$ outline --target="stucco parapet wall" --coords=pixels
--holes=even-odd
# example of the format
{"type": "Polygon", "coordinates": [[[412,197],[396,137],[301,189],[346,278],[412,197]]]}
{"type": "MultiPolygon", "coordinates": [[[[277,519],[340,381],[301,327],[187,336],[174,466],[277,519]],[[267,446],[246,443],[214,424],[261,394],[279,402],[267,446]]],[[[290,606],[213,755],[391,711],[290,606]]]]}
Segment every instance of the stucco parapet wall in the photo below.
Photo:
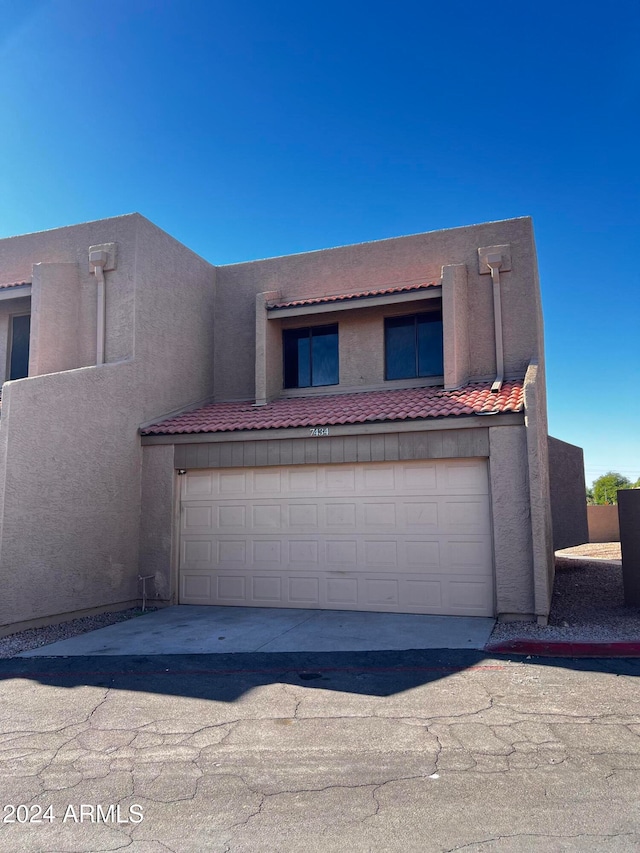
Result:
{"type": "MultiPolygon", "coordinates": [[[[2,387],[2,422],[9,416],[11,395],[13,390],[20,386],[21,398],[39,397],[43,394],[49,395],[58,385],[70,383],[69,388],[73,386],[77,389],[85,383],[92,385],[99,383],[109,383],[113,378],[119,383],[123,383],[123,371],[132,371],[135,366],[134,359],[128,358],[120,361],[112,362],[101,365],[92,365],[61,371],[36,375],[5,382],[2,387]]],[[[123,394],[126,398],[126,385],[122,384],[123,394]]],[[[45,403],[42,398],[38,402],[45,403]]],[[[81,393],[77,390],[73,393],[81,393]]]]}
{"type": "MultiPolygon", "coordinates": [[[[517,426],[524,424],[524,413],[508,413],[488,416],[478,415],[445,419],[421,420],[401,422],[395,421],[366,424],[350,424],[329,426],[329,436],[340,436],[370,435],[438,430],[462,430],[482,427],[517,426]]],[[[293,427],[289,428],[235,431],[223,432],[140,436],[142,445],[179,444],[256,441],[286,438],[309,438],[311,427],[293,427]]]]}

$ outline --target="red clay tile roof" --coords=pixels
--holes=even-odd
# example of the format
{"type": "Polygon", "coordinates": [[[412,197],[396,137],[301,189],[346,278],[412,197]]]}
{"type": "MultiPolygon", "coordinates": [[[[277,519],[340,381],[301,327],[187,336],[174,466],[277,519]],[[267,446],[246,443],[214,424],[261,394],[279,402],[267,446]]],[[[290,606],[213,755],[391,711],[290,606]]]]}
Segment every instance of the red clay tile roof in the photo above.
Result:
{"type": "Polygon", "coordinates": [[[372,290],[346,294],[330,295],[319,297],[275,303],[269,304],[268,309],[278,309],[336,302],[348,301],[353,299],[368,298],[420,290],[436,286],[440,286],[440,281],[413,284],[408,284],[376,290],[372,290]]]}
{"type": "Polygon", "coordinates": [[[141,430],[142,435],[206,433],[246,430],[260,430],[293,427],[310,427],[330,425],[440,418],[465,415],[519,412],[523,410],[523,384],[520,380],[505,382],[499,394],[492,394],[488,383],[472,384],[456,391],[446,391],[441,387],[430,387],[277,399],[264,406],[256,407],[251,401],[224,403],[214,403],[151,425],[141,430]]]}
{"type": "Polygon", "coordinates": [[[17,282],[2,284],[0,284],[0,289],[6,289],[14,287],[19,287],[29,285],[32,283],[27,281],[23,281],[21,282],[17,282]]]}

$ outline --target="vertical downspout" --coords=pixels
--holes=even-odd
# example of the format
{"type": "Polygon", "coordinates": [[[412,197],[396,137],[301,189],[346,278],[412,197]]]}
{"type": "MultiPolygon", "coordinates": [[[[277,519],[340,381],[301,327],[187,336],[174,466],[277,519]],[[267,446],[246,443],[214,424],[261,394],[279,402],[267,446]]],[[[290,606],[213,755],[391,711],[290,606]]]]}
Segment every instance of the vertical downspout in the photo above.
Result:
{"type": "Polygon", "coordinates": [[[108,253],[105,251],[91,251],[89,255],[89,261],[95,275],[97,283],[97,325],[96,348],[96,365],[103,365],[105,362],[105,314],[106,300],[104,267],[108,259],[108,253]]]}
{"type": "Polygon", "coordinates": [[[491,387],[491,392],[498,393],[501,389],[504,379],[504,358],[501,301],[500,278],[500,268],[502,265],[502,255],[498,254],[488,254],[486,261],[491,271],[493,287],[494,328],[495,334],[496,364],[496,377],[491,387]]]}

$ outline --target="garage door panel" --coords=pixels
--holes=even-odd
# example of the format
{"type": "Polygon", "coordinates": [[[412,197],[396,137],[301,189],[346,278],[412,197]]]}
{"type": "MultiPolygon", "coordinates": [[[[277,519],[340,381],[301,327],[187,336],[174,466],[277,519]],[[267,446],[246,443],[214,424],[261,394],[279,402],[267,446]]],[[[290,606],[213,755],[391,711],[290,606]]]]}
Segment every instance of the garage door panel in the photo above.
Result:
{"type": "Polygon", "coordinates": [[[283,599],[282,588],[283,581],[281,577],[270,575],[255,575],[250,578],[251,590],[251,597],[254,602],[261,602],[267,604],[277,605],[283,599]]]}
{"type": "Polygon", "coordinates": [[[490,545],[480,537],[461,540],[447,540],[447,567],[450,572],[463,572],[467,574],[486,574],[487,561],[490,560],[490,545]]]}
{"type": "Polygon", "coordinates": [[[254,504],[251,508],[251,525],[250,529],[261,530],[269,529],[274,530],[281,530],[283,523],[283,517],[282,506],[277,503],[270,503],[268,504],[254,504]]]}
{"type": "Polygon", "coordinates": [[[243,575],[230,575],[225,573],[221,573],[215,577],[215,591],[212,596],[217,603],[224,604],[244,605],[248,603],[247,591],[247,582],[248,578],[243,575]]]}
{"type": "Polygon", "coordinates": [[[403,543],[405,551],[404,558],[404,563],[411,572],[419,571],[435,573],[443,571],[441,552],[441,544],[439,540],[417,540],[413,538],[407,540],[403,543]]]}
{"type": "Polygon", "coordinates": [[[208,537],[197,538],[193,537],[189,538],[183,537],[181,541],[181,565],[186,568],[193,569],[210,569],[214,566],[213,553],[214,542],[208,537]]]}
{"type": "Polygon", "coordinates": [[[312,504],[309,499],[284,499],[267,502],[260,501],[248,506],[246,501],[226,501],[208,505],[203,502],[187,501],[183,503],[181,532],[185,534],[207,533],[215,530],[221,533],[241,532],[250,535],[257,532],[274,531],[289,531],[293,534],[311,532],[318,533],[376,531],[382,529],[393,529],[399,532],[421,531],[484,532],[488,529],[490,517],[486,497],[454,498],[439,497],[425,500],[392,496],[379,500],[366,499],[350,502],[338,499],[318,498],[312,504]]]}
{"type": "Polygon", "coordinates": [[[490,591],[485,583],[478,581],[474,581],[467,576],[456,579],[451,577],[448,582],[448,597],[452,607],[460,611],[471,612],[476,611],[478,615],[483,615],[487,606],[491,604],[489,597],[490,591]]]}
{"type": "Polygon", "coordinates": [[[247,495],[250,491],[249,485],[247,481],[247,473],[240,469],[233,469],[228,471],[215,472],[211,475],[213,480],[212,486],[214,494],[218,494],[223,497],[242,496],[247,495]]]}
{"type": "Polygon", "coordinates": [[[356,474],[354,466],[340,465],[326,469],[325,484],[327,490],[342,494],[355,493],[356,489],[356,474]]]}
{"type": "Polygon", "coordinates": [[[287,579],[288,587],[288,600],[292,606],[309,607],[320,605],[320,583],[319,578],[315,577],[299,576],[292,576],[287,579]]]}
{"type": "Polygon", "coordinates": [[[190,472],[183,482],[183,499],[211,498],[217,494],[213,491],[214,485],[214,477],[212,472],[206,471],[202,472],[197,471],[190,472]]]}
{"type": "Polygon", "coordinates": [[[444,499],[440,508],[443,529],[449,532],[470,533],[483,533],[489,528],[490,516],[487,501],[477,497],[471,498],[452,498],[444,499]]]}
{"type": "Polygon", "coordinates": [[[216,539],[213,551],[216,556],[215,561],[215,566],[222,567],[232,565],[246,565],[249,551],[248,542],[244,539],[216,539]]]}
{"type": "Polygon", "coordinates": [[[439,505],[437,500],[424,501],[416,499],[410,502],[403,500],[402,507],[402,513],[400,517],[405,522],[407,530],[417,530],[434,532],[438,530],[440,525],[439,520],[441,515],[439,505]]]}
{"type": "MultiPolygon", "coordinates": [[[[257,496],[262,495],[277,495],[281,493],[283,475],[278,469],[266,468],[261,470],[257,470],[252,473],[253,479],[253,491],[257,496]]],[[[247,476],[250,480],[251,473],[247,476]]]]}
{"type": "Polygon", "coordinates": [[[492,585],[485,578],[475,579],[466,575],[458,575],[448,578],[438,577],[382,574],[370,576],[348,572],[301,574],[244,572],[240,573],[222,571],[215,575],[192,572],[184,572],[180,593],[192,603],[212,603],[242,606],[264,606],[345,609],[369,609],[387,612],[406,612],[460,615],[484,615],[492,605],[492,585]]]}
{"type": "Polygon", "coordinates": [[[283,558],[282,551],[282,541],[279,539],[255,539],[252,543],[252,557],[251,562],[254,567],[261,569],[278,569],[282,567],[282,562],[283,558]]]}
{"type": "Polygon", "coordinates": [[[486,462],[478,459],[355,464],[311,465],[263,469],[226,469],[189,473],[185,479],[181,520],[181,601],[185,603],[373,610],[402,612],[489,615],[493,613],[492,552],[486,462]]]}
{"type": "Polygon", "coordinates": [[[439,579],[420,578],[406,579],[402,585],[401,590],[400,604],[405,608],[420,609],[426,612],[441,613],[443,608],[442,583],[439,579]]]}
{"type": "Polygon", "coordinates": [[[320,561],[320,550],[324,550],[325,543],[317,541],[316,539],[290,539],[283,542],[287,547],[286,551],[288,559],[287,561],[290,567],[312,566],[317,567],[320,561]]]}
{"type": "Polygon", "coordinates": [[[300,528],[314,530],[318,530],[320,526],[320,513],[323,507],[319,507],[317,503],[288,503],[285,508],[286,518],[285,522],[290,530],[300,528]]]}
{"type": "Polygon", "coordinates": [[[188,573],[182,576],[181,591],[181,598],[187,598],[193,601],[193,603],[208,604],[212,596],[212,577],[208,574],[202,574],[188,573]]]}
{"type": "Polygon", "coordinates": [[[325,561],[328,568],[337,567],[355,569],[359,565],[360,561],[358,553],[358,539],[325,539],[325,561]]]}

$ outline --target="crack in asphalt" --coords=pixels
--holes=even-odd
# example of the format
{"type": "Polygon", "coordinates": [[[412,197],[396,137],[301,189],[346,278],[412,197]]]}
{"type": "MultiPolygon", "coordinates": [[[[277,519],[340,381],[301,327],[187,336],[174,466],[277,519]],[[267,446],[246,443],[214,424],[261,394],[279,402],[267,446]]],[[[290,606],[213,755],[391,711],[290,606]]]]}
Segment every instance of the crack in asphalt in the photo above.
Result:
{"type": "MultiPolygon", "coordinates": [[[[229,797],[229,810],[216,813],[224,839],[216,841],[216,849],[231,852],[234,832],[270,826],[281,807],[266,808],[285,796],[320,795],[328,791],[346,792],[369,791],[369,795],[352,796],[356,811],[367,813],[343,822],[346,827],[381,820],[406,792],[402,787],[382,796],[385,787],[420,781],[428,783],[431,776],[458,778],[470,774],[497,776],[531,770],[569,765],[585,770],[597,769],[602,791],[614,790],[622,770],[640,766],[640,715],[611,712],[611,704],[600,714],[586,715],[555,707],[550,711],[527,710],[494,696],[482,685],[486,698],[473,694],[483,704],[450,715],[384,714],[384,705],[359,714],[306,713],[310,687],[286,683],[267,716],[253,715],[189,728],[186,720],[184,731],[158,731],[182,725],[181,718],[168,716],[145,723],[109,728],[98,720],[99,710],[108,706],[114,688],[107,687],[84,718],[48,731],[15,731],[0,740],[0,771],[40,791],[21,802],[42,803],[44,797],[82,796],[87,786],[100,803],[100,791],[114,789],[113,802],[121,805],[130,799],[162,808],[169,804],[198,803],[220,791],[229,797]],[[353,754],[361,757],[368,781],[322,783],[333,770],[338,758],[325,759],[321,779],[305,765],[300,772],[295,762],[297,753],[318,755],[323,743],[313,734],[327,724],[335,734],[344,722],[365,724],[373,719],[372,742],[353,746],[353,754]],[[227,772],[230,761],[241,767],[245,754],[257,756],[249,782],[241,772],[227,772]],[[293,727],[279,726],[262,733],[259,726],[286,721],[296,723],[296,738],[288,740],[293,727]],[[281,779],[269,777],[270,763],[285,753],[287,757],[278,769],[281,779]],[[376,766],[375,755],[395,755],[395,766],[376,766]],[[272,713],[284,705],[283,696],[292,702],[291,715],[272,713]],[[244,743],[244,729],[233,742],[229,740],[241,725],[247,726],[250,740],[244,743]],[[56,787],[72,767],[75,781],[62,787],[56,787]],[[107,789],[104,779],[120,774],[107,789]],[[236,780],[229,792],[224,780],[236,780]],[[264,740],[253,741],[254,728],[264,740]],[[413,726],[412,734],[398,727],[413,726]],[[405,776],[395,770],[413,770],[405,776]],[[390,732],[390,742],[381,740],[390,732]]],[[[522,833],[487,837],[447,849],[452,853],[511,839],[585,839],[640,838],[637,833],[522,833]]],[[[123,845],[93,846],[94,853],[126,849],[139,838],[175,853],[165,841],[149,838],[143,823],[109,827],[123,845]]],[[[541,797],[557,801],[552,785],[543,787],[541,797]]],[[[425,789],[406,784],[407,795],[425,789]]],[[[327,798],[341,803],[341,794],[327,798]]],[[[323,833],[336,830],[329,822],[323,833]]]]}
{"type": "Polygon", "coordinates": [[[597,834],[587,833],[566,834],[552,833],[518,833],[501,835],[497,835],[470,842],[450,848],[441,853],[457,853],[479,845],[489,844],[498,841],[521,838],[559,839],[590,839],[601,840],[615,838],[638,838],[640,841],[640,835],[635,832],[627,832],[623,833],[601,833],[597,834]]]}

